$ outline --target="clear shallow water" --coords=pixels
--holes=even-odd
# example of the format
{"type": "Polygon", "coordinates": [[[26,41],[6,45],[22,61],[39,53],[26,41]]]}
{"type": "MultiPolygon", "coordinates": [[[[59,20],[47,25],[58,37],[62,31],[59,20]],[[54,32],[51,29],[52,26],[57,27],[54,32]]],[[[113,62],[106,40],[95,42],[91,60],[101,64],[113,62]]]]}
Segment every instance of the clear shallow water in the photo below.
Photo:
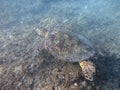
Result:
{"type": "Polygon", "coordinates": [[[11,31],[13,30],[18,33],[21,32],[22,35],[22,30],[27,28],[32,30],[36,27],[39,26],[39,23],[48,19],[53,20],[53,22],[45,23],[47,24],[51,23],[49,26],[57,20],[58,20],[61,22],[59,23],[71,25],[72,27],[69,26],[73,32],[76,32],[84,35],[89,38],[99,46],[107,41],[107,43],[110,43],[112,50],[116,49],[115,52],[119,52],[120,48],[119,46],[120,38],[119,40],[120,32],[119,28],[120,14],[119,10],[120,8],[119,4],[120,2],[116,0],[113,1],[111,0],[104,1],[104,0],[97,1],[93,0],[78,0],[74,1],[72,0],[68,1],[64,0],[60,1],[38,0],[34,1],[30,0],[24,0],[18,1],[12,0],[6,0],[8,1],[1,0],[0,11],[0,31],[3,32],[8,33],[4,30],[7,30],[9,35],[9,32],[12,33],[11,31]]]}
{"type": "MultiPolygon", "coordinates": [[[[113,79],[118,78],[116,79],[120,80],[119,72],[120,68],[120,59],[119,61],[120,55],[120,5],[119,7],[120,2],[117,0],[105,0],[107,1],[101,0],[98,1],[94,0],[51,0],[38,0],[32,1],[34,0],[18,0],[20,1],[12,0],[0,0],[0,59],[1,65],[6,65],[5,69],[10,63],[11,67],[17,65],[17,63],[29,60],[32,61],[32,54],[31,52],[38,47],[40,38],[35,32],[35,28],[41,26],[49,29],[53,26],[55,26],[59,24],[65,25],[70,28],[73,32],[81,34],[85,36],[90,39],[90,41],[94,44],[96,49],[99,51],[103,51],[108,52],[110,57],[114,54],[116,57],[109,61],[108,58],[106,62],[111,62],[107,64],[111,71],[110,65],[111,65],[113,72],[111,73],[118,77],[114,77],[113,75],[113,79]]],[[[120,82],[116,80],[116,87],[114,87],[119,89],[119,87],[117,86],[120,82]]]]}

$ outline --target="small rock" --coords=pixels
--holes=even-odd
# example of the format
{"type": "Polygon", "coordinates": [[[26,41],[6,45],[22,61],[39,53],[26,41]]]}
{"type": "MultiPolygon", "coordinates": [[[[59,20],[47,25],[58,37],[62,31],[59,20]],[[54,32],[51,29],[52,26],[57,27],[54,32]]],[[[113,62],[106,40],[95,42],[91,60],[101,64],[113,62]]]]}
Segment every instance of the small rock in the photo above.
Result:
{"type": "Polygon", "coordinates": [[[0,64],[0,76],[3,72],[3,68],[0,64]]]}
{"type": "Polygon", "coordinates": [[[14,71],[17,75],[17,73],[21,73],[23,70],[23,69],[22,65],[18,65],[20,66],[16,66],[14,69],[14,71]]]}
{"type": "Polygon", "coordinates": [[[86,81],[82,81],[84,82],[81,82],[81,85],[84,87],[86,87],[87,84],[86,81]]]}
{"type": "Polygon", "coordinates": [[[76,83],[75,81],[74,86],[78,86],[77,81],[76,83]]]}

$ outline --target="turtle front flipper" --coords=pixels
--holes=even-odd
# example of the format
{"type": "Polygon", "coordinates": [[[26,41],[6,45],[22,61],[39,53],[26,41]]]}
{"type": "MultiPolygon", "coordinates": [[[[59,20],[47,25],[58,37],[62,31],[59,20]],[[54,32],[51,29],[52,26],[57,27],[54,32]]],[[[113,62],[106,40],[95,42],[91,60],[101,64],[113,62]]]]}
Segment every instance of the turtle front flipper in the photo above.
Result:
{"type": "Polygon", "coordinates": [[[35,43],[33,43],[33,47],[34,49],[32,53],[32,57],[34,58],[38,56],[39,56],[40,52],[44,49],[46,49],[46,43],[45,39],[47,34],[48,34],[48,30],[44,28],[40,27],[39,28],[35,28],[35,31],[37,34],[38,35],[41,37],[37,37],[35,41],[35,43]]]}
{"type": "Polygon", "coordinates": [[[93,63],[89,61],[81,61],[83,62],[79,62],[80,67],[82,68],[82,72],[85,78],[86,79],[90,81],[93,81],[93,76],[96,71],[95,67],[93,63]]]}

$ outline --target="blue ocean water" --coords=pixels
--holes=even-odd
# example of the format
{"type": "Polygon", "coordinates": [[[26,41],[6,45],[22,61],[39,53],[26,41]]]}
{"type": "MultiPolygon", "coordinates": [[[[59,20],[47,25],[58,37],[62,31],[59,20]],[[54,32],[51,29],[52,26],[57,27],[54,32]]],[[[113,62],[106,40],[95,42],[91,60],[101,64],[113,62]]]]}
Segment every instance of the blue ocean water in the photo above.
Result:
{"type": "MultiPolygon", "coordinates": [[[[120,1],[118,0],[0,0],[0,75],[5,75],[8,68],[13,67],[14,67],[20,63],[27,63],[28,58],[32,64],[33,57],[31,56],[34,56],[32,52],[37,48],[40,47],[42,40],[38,35],[39,31],[36,34],[36,29],[40,30],[44,28],[50,30],[54,28],[52,27],[58,27],[59,29],[59,25],[63,25],[67,28],[62,27],[65,29],[68,29],[75,33],[77,33],[84,36],[90,40],[93,44],[95,49],[99,52],[100,52],[102,56],[104,56],[106,60],[102,60],[103,66],[108,76],[108,83],[106,80],[106,86],[112,88],[110,87],[114,88],[109,90],[119,90],[120,88],[120,58],[120,5],[120,1]],[[115,83],[115,85],[111,85],[111,78],[115,83]],[[110,54],[106,56],[106,52],[110,54]],[[104,66],[105,64],[107,67],[104,66]]],[[[4,81],[0,81],[0,86],[2,85],[4,81]]],[[[99,61],[98,59],[98,63],[96,60],[97,65],[100,60],[99,61]]],[[[102,78],[100,81],[102,82],[102,78]]],[[[103,89],[101,90],[105,90],[107,89],[103,89]]]]}

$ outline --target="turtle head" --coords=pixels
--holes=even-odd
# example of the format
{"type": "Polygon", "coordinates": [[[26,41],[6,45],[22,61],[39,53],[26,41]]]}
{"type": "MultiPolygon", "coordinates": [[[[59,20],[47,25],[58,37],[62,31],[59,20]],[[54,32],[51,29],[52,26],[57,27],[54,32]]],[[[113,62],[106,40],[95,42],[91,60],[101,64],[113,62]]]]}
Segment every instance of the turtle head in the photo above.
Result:
{"type": "Polygon", "coordinates": [[[95,67],[93,63],[89,61],[81,61],[83,62],[79,62],[80,67],[82,68],[82,72],[85,78],[86,79],[90,81],[93,81],[93,78],[94,74],[96,71],[95,67]]]}

